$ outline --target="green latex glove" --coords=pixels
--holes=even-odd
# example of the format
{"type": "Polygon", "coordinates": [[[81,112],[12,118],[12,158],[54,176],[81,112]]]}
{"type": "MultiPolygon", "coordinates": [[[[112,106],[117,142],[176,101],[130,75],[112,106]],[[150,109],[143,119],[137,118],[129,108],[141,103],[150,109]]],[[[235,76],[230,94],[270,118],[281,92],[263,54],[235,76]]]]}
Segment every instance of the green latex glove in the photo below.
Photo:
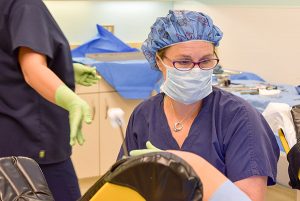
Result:
{"type": "Polygon", "coordinates": [[[146,142],[146,148],[148,149],[134,150],[130,151],[129,155],[132,156],[136,156],[148,153],[155,152],[160,152],[164,150],[159,149],[153,145],[151,145],[153,144],[149,141],[146,142]]]}
{"type": "Polygon", "coordinates": [[[81,131],[82,125],[82,121],[87,122],[85,123],[90,124],[92,119],[89,105],[64,84],[61,84],[57,89],[55,95],[55,101],[57,105],[69,111],[70,134],[70,144],[71,146],[75,145],[75,144],[77,140],[78,144],[82,145],[85,141],[81,131]]]}
{"type": "Polygon", "coordinates": [[[79,63],[73,63],[74,72],[75,76],[75,82],[82,85],[86,86],[90,86],[97,83],[100,78],[101,78],[98,74],[97,76],[96,68],[94,67],[89,67],[79,63]]]}

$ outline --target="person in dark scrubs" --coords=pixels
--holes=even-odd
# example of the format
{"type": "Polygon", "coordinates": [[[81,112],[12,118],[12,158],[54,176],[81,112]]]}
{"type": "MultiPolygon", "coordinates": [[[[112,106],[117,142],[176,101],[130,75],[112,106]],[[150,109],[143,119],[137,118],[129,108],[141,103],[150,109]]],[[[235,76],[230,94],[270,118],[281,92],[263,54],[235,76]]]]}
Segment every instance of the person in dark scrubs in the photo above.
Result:
{"type": "MultiPolygon", "coordinates": [[[[70,158],[72,145],[76,143],[83,144],[84,140],[81,130],[82,122],[91,123],[91,118],[89,105],[74,93],[74,72],[69,45],[67,40],[48,10],[41,0],[1,0],[0,5],[0,112],[0,157],[15,156],[24,156],[32,158],[38,162],[44,174],[50,189],[56,201],[75,201],[81,196],[76,175],[70,158]]],[[[98,79],[95,73],[95,69],[88,69],[81,65],[75,65],[76,76],[81,84],[89,85],[98,79]]]]}
{"type": "MultiPolygon", "coordinates": [[[[143,53],[152,67],[160,70],[164,78],[160,93],[146,100],[136,107],[131,116],[127,128],[125,142],[129,151],[145,149],[147,140],[151,142],[154,146],[162,150],[180,150],[194,153],[202,157],[215,167],[253,200],[263,200],[266,192],[266,186],[276,184],[277,164],[279,156],[279,149],[274,134],[261,114],[244,100],[232,94],[217,88],[212,87],[212,73],[219,61],[215,49],[223,35],[222,31],[214,25],[210,17],[203,13],[194,11],[170,11],[166,17],[159,17],[151,28],[151,31],[142,46],[143,53]]],[[[122,158],[124,154],[121,148],[118,159],[122,158]]]]}

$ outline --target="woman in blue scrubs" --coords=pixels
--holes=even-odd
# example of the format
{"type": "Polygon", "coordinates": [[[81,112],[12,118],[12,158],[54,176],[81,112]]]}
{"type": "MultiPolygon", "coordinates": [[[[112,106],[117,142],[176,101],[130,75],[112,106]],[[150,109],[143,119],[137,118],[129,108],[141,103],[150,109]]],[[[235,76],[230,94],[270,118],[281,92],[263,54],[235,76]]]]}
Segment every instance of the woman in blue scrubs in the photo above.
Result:
{"type": "MultiPolygon", "coordinates": [[[[38,162],[44,174],[50,189],[56,201],[76,201],[80,196],[78,181],[70,158],[71,152],[71,147],[76,141],[80,144],[84,143],[81,127],[83,121],[89,123],[91,119],[88,104],[77,96],[74,92],[74,74],[69,45],[65,37],[55,21],[41,0],[1,0],[0,5],[0,67],[1,71],[0,78],[0,157],[15,156],[24,156],[32,158],[38,162]]],[[[78,69],[83,69],[77,65],[78,69]]]]}
{"type": "MultiPolygon", "coordinates": [[[[145,149],[146,142],[150,141],[156,147],[163,150],[180,150],[194,153],[202,157],[215,167],[253,200],[263,200],[265,195],[267,185],[273,185],[276,181],[277,165],[279,150],[274,134],[261,114],[244,100],[232,94],[217,88],[212,87],[212,71],[219,61],[215,49],[223,35],[220,29],[214,25],[210,17],[200,12],[188,11],[170,11],[167,16],[158,18],[152,27],[147,40],[143,43],[142,50],[151,66],[160,70],[164,78],[160,93],[137,106],[131,116],[127,128],[125,142],[129,150],[145,149]]],[[[123,154],[122,149],[118,157],[121,158],[123,154]]]]}

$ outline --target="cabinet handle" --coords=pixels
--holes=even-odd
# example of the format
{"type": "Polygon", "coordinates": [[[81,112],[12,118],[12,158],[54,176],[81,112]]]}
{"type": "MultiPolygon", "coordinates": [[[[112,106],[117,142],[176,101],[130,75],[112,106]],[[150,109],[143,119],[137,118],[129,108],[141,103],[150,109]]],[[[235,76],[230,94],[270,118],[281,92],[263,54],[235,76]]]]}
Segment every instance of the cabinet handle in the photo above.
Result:
{"type": "Polygon", "coordinates": [[[108,100],[104,99],[105,105],[105,119],[109,118],[108,117],[107,112],[108,114],[109,107],[107,103],[107,101],[108,100]]]}
{"type": "Polygon", "coordinates": [[[92,122],[94,119],[96,114],[96,110],[94,101],[92,101],[92,122]]]}

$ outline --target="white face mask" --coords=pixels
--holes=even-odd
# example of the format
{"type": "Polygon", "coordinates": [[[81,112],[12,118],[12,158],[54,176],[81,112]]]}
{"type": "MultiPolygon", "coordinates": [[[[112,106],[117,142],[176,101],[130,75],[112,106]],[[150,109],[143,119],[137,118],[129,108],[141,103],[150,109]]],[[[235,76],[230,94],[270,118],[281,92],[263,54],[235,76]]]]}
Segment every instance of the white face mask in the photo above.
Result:
{"type": "Polygon", "coordinates": [[[212,76],[213,70],[203,70],[199,68],[195,67],[189,71],[180,71],[173,67],[168,66],[162,62],[162,63],[166,68],[166,79],[164,83],[160,86],[161,91],[173,99],[184,104],[188,105],[196,102],[203,99],[207,96],[212,92],[212,76]]]}

